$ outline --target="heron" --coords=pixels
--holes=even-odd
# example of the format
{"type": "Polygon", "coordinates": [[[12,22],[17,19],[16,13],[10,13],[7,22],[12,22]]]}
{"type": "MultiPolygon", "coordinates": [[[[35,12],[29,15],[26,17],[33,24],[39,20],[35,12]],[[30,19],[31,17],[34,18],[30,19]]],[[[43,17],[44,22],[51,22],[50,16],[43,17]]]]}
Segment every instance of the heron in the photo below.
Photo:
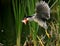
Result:
{"type": "MultiPolygon", "coordinates": [[[[35,10],[36,12],[30,16],[25,17],[22,21],[25,25],[29,20],[30,22],[33,21],[35,22],[38,23],[38,25],[45,29],[46,31],[48,29],[47,20],[51,19],[50,18],[50,8],[48,4],[49,3],[47,3],[44,1],[39,1],[41,2],[37,2],[36,5],[35,10]]],[[[47,31],[46,32],[46,33],[49,38],[49,33],[48,35],[47,31]]]]}

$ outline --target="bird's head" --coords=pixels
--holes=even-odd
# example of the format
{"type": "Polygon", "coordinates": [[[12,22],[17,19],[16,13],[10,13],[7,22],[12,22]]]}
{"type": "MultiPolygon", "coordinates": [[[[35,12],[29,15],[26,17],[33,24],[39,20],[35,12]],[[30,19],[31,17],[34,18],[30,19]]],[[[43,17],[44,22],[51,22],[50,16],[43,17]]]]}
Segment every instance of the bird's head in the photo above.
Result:
{"type": "Polygon", "coordinates": [[[32,16],[26,16],[28,17],[23,17],[25,18],[21,21],[25,24],[27,24],[28,21],[32,21],[32,16]]]}

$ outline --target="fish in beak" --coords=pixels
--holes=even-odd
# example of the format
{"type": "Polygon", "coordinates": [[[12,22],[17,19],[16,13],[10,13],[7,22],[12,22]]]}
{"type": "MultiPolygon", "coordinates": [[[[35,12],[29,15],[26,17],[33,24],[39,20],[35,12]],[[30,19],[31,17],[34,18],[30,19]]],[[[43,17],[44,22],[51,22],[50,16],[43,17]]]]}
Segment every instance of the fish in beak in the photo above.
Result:
{"type": "Polygon", "coordinates": [[[25,18],[21,21],[26,25],[28,21],[28,20],[29,19],[25,18]]]}

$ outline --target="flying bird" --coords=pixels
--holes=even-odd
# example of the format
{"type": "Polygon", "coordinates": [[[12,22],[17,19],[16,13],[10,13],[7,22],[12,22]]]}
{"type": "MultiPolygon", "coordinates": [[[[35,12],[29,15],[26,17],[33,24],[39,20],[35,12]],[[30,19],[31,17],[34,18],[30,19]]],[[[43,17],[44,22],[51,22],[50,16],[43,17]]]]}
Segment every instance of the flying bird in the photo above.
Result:
{"type": "MultiPolygon", "coordinates": [[[[46,30],[48,29],[47,22],[46,24],[47,20],[51,19],[50,18],[50,9],[48,3],[45,2],[45,1],[41,1],[36,3],[36,8],[35,6],[36,13],[32,14],[32,16],[28,16],[23,19],[22,21],[25,25],[28,21],[36,21],[34,22],[38,23],[38,25],[39,25],[45,29],[46,30]]],[[[46,32],[46,33],[47,33],[48,32],[46,32]]]]}

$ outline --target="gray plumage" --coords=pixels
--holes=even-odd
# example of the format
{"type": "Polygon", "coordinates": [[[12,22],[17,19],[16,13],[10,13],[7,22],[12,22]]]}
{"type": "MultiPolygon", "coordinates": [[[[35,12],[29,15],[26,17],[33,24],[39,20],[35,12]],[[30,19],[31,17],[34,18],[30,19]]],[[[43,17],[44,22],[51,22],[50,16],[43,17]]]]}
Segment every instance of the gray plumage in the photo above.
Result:
{"type": "Polygon", "coordinates": [[[36,14],[37,12],[36,17],[39,19],[47,19],[47,21],[50,17],[50,9],[48,5],[45,1],[39,1],[41,2],[37,2],[36,5],[36,14]]]}
{"type": "Polygon", "coordinates": [[[46,23],[46,19],[47,21],[50,17],[50,9],[48,5],[45,1],[39,1],[41,2],[37,2],[36,7],[36,12],[32,18],[33,18],[35,22],[36,22],[42,27],[45,29],[49,28],[48,27],[46,23]]]}

